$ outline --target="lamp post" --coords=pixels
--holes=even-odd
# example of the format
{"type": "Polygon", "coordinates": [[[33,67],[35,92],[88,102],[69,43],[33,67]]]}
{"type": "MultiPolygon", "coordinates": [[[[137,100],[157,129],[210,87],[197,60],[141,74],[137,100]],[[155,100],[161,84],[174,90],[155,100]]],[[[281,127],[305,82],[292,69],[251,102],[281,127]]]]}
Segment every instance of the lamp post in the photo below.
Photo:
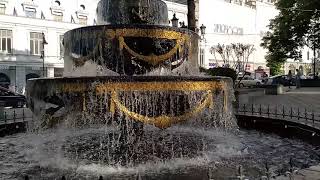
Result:
{"type": "Polygon", "coordinates": [[[200,27],[200,32],[201,36],[200,41],[201,45],[200,46],[200,66],[203,66],[205,59],[205,55],[206,41],[205,37],[206,31],[206,27],[203,23],[200,27]]]}
{"type": "Polygon", "coordinates": [[[203,23],[200,27],[200,31],[202,36],[204,36],[206,33],[206,27],[203,23]]]}
{"type": "Polygon", "coordinates": [[[177,28],[178,27],[178,23],[179,19],[177,18],[175,13],[174,12],[173,17],[171,20],[172,24],[172,28],[173,27],[177,28]]]}
{"type": "Polygon", "coordinates": [[[41,57],[40,57],[43,61],[43,65],[42,63],[43,66],[43,70],[42,68],[43,73],[43,77],[45,77],[45,54],[44,49],[45,45],[47,45],[48,44],[45,38],[45,34],[43,32],[42,35],[42,45],[41,43],[42,46],[41,57]]]}

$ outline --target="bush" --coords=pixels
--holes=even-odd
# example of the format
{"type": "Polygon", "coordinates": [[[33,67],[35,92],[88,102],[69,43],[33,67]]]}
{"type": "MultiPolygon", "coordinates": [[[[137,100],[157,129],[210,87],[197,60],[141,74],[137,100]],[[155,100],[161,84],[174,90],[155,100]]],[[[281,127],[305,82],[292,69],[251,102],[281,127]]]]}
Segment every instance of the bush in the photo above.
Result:
{"type": "Polygon", "coordinates": [[[208,69],[201,68],[200,71],[212,76],[221,76],[228,77],[232,78],[233,82],[235,82],[237,77],[237,74],[235,70],[230,68],[227,68],[220,67],[216,68],[212,68],[208,69]]]}

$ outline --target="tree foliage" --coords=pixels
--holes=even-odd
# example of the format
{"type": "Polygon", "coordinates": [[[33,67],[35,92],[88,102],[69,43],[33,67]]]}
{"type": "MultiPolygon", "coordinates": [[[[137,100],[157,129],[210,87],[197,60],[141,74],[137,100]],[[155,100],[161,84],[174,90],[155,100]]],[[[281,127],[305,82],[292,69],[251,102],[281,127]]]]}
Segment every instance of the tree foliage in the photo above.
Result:
{"type": "Polygon", "coordinates": [[[319,48],[320,42],[319,38],[320,30],[320,24],[319,20],[320,14],[320,0],[277,0],[276,6],[279,11],[279,15],[275,17],[275,19],[271,20],[269,26],[269,32],[263,37],[263,41],[262,46],[268,49],[267,57],[266,58],[271,69],[274,68],[279,68],[280,64],[284,63],[288,58],[297,60],[302,58],[302,49],[306,46],[313,48],[319,48]]]}

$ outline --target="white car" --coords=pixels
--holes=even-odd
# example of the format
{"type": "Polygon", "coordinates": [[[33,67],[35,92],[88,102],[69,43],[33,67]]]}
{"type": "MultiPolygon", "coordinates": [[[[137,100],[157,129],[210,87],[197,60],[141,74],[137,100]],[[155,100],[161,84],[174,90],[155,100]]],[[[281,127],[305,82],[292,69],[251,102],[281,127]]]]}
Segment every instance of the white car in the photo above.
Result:
{"type": "Polygon", "coordinates": [[[251,78],[253,77],[245,76],[241,81],[240,80],[241,77],[238,78],[240,79],[237,79],[236,83],[239,85],[239,88],[248,87],[255,87],[259,86],[263,84],[262,80],[251,78]],[[240,84],[239,82],[240,81],[240,84]]]}

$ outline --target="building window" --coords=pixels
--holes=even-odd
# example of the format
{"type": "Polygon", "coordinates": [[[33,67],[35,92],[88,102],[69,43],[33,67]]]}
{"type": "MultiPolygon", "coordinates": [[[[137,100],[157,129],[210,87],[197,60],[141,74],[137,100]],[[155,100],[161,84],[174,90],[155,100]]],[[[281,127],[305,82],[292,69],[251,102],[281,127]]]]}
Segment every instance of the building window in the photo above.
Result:
{"type": "Polygon", "coordinates": [[[63,21],[63,13],[61,12],[55,12],[53,15],[53,19],[56,21],[61,22],[63,21]]]}
{"type": "Polygon", "coordinates": [[[87,25],[88,15],[89,14],[85,11],[86,9],[86,7],[82,4],[81,6],[80,4],[80,9],[77,11],[76,12],[78,19],[79,24],[86,25],[87,25]]]}
{"type": "Polygon", "coordinates": [[[79,24],[86,25],[87,25],[87,17],[83,16],[79,16],[79,24]]]}
{"type": "Polygon", "coordinates": [[[42,52],[43,48],[43,37],[42,33],[31,32],[30,35],[30,54],[33,55],[38,55],[40,56],[42,52]]]}
{"type": "Polygon", "coordinates": [[[0,14],[5,14],[6,9],[6,5],[4,4],[0,4],[0,14]]]}
{"type": "MultiPolygon", "coordinates": [[[[0,73],[0,86],[5,88],[9,89],[10,82],[11,82],[9,77],[5,74],[4,73],[0,73]]],[[[4,92],[3,90],[2,93],[4,92]]],[[[1,94],[4,95],[6,94],[1,94]]]]}
{"type": "Polygon", "coordinates": [[[2,29],[1,31],[0,29],[1,35],[0,33],[1,39],[0,48],[1,52],[8,53],[12,53],[12,31],[10,30],[6,30],[2,29]]]}
{"type": "Polygon", "coordinates": [[[32,18],[36,18],[36,9],[34,8],[25,7],[25,11],[26,17],[32,18]]]}
{"type": "Polygon", "coordinates": [[[62,22],[63,20],[63,11],[64,11],[61,6],[61,4],[59,0],[56,0],[54,3],[53,7],[51,7],[51,12],[53,16],[53,20],[55,21],[62,22]]]}
{"type": "Polygon", "coordinates": [[[64,56],[64,49],[63,40],[64,36],[63,35],[59,35],[59,46],[60,44],[59,49],[59,54],[62,59],[64,56]]]}

